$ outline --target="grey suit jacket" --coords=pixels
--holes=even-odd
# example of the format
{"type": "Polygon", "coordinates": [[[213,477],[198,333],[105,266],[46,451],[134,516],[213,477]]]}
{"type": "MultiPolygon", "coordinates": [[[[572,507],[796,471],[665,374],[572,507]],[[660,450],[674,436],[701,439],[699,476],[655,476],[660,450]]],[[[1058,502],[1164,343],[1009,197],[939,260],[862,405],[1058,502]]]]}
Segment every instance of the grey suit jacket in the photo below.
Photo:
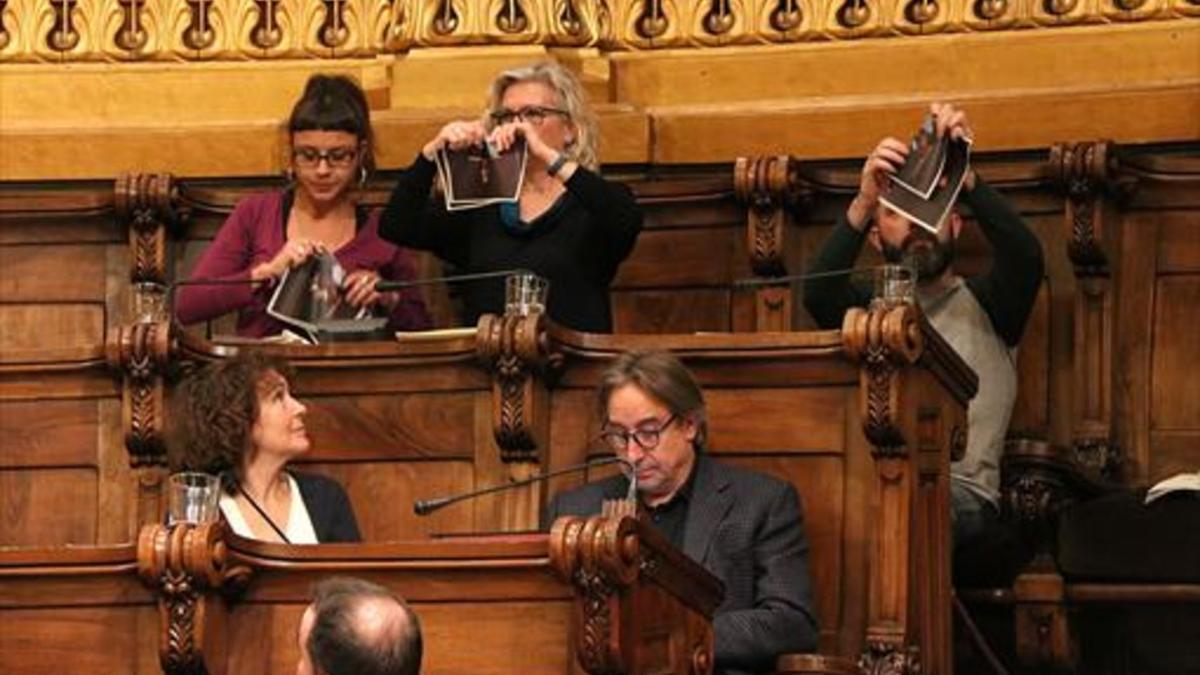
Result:
{"type": "MultiPolygon", "coordinates": [[[[766,475],[721,464],[702,453],[697,455],[696,476],[685,525],[683,552],[706,568],[725,584],[725,596],[714,617],[716,671],[727,674],[772,672],[775,659],[781,653],[814,651],[817,644],[817,629],[808,569],[808,548],[798,496],[793,486],[766,475]]],[[[563,515],[591,515],[599,513],[603,499],[623,498],[628,484],[626,477],[618,476],[557,495],[551,502],[542,520],[543,530],[563,515]]]]}

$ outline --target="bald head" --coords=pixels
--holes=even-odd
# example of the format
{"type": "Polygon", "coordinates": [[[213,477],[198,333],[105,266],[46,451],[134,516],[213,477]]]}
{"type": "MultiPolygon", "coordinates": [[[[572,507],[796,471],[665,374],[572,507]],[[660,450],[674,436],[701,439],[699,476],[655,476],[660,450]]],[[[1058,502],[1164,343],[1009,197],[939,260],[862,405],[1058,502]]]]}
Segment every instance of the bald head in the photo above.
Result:
{"type": "Polygon", "coordinates": [[[416,675],[419,671],[422,653],[422,643],[418,618],[404,602],[385,588],[365,581],[349,578],[334,578],[322,582],[314,588],[314,600],[305,613],[300,630],[301,659],[297,669],[298,675],[416,675]]]}

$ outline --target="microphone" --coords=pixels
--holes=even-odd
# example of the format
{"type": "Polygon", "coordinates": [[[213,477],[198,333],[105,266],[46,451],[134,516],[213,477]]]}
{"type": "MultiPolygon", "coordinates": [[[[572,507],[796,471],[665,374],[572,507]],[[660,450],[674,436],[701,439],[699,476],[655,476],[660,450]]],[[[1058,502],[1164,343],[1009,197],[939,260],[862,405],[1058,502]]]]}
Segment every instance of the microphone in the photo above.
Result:
{"type": "Polygon", "coordinates": [[[883,267],[872,267],[850,268],[820,272],[803,273],[774,277],[752,277],[735,280],[731,285],[735,288],[749,288],[775,285],[789,282],[840,276],[848,276],[854,274],[865,274],[883,267]]]}
{"type": "Polygon", "coordinates": [[[455,275],[416,279],[392,281],[381,280],[376,282],[375,289],[379,293],[394,291],[412,287],[442,283],[451,283],[470,282],[510,276],[518,274],[534,274],[530,271],[525,269],[514,269],[489,272],[455,275]]]}
{"type": "Polygon", "coordinates": [[[527,479],[451,496],[439,497],[414,501],[413,508],[415,514],[422,517],[451,504],[481,496],[524,486],[558,476],[615,463],[619,463],[627,469],[630,481],[625,500],[636,504],[637,496],[637,488],[636,465],[628,460],[615,456],[590,461],[554,471],[538,474],[527,479]]]}

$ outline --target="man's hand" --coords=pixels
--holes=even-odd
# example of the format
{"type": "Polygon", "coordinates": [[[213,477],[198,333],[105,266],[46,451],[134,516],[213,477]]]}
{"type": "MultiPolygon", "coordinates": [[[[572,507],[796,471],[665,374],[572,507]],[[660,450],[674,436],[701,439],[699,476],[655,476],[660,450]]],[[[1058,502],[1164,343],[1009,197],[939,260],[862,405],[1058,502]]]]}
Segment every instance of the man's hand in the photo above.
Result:
{"type": "Polygon", "coordinates": [[[895,138],[889,137],[880,141],[867,158],[861,172],[859,192],[852,201],[847,211],[847,220],[851,227],[858,231],[862,231],[870,219],[878,205],[880,195],[887,190],[890,175],[896,173],[906,160],[909,150],[907,145],[895,138]]]}
{"type": "MultiPolygon", "coordinates": [[[[966,113],[949,103],[932,103],[930,110],[935,119],[937,136],[941,138],[948,133],[950,138],[957,140],[973,141],[974,135],[967,123],[966,113]]],[[[964,178],[964,186],[969,192],[975,188],[976,176],[974,170],[969,170],[964,178]]]]}

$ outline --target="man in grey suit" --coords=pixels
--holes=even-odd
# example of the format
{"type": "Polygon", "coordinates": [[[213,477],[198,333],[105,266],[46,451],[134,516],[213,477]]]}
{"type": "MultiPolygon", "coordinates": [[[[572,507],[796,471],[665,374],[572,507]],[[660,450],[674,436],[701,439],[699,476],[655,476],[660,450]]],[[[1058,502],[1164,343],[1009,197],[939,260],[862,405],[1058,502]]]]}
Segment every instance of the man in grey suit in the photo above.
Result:
{"type": "MultiPolygon", "coordinates": [[[[726,674],[771,672],[778,654],[815,650],[817,642],[817,625],[813,609],[808,568],[808,550],[797,493],[791,485],[766,475],[721,464],[706,454],[707,419],[702,392],[686,368],[669,352],[629,352],[617,358],[604,375],[597,393],[602,426],[601,439],[620,456],[635,464],[639,497],[650,522],[688,556],[701,564],[725,584],[725,596],[714,617],[716,672],[726,674]]],[[[597,514],[604,500],[624,497],[630,479],[621,475],[558,495],[549,505],[542,524],[547,528],[559,516],[597,514]]]]}

